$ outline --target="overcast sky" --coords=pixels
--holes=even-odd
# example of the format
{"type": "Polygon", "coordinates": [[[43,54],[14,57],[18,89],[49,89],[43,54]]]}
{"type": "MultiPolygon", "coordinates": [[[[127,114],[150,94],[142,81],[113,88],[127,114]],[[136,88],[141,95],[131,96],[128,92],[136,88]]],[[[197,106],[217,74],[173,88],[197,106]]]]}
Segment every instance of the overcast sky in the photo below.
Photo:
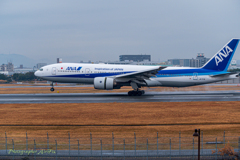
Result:
{"type": "MultiPolygon", "coordinates": [[[[0,53],[5,54],[14,53],[24,55],[34,59],[48,59],[54,63],[57,57],[63,58],[63,62],[77,62],[90,60],[95,61],[100,60],[105,61],[112,60],[118,60],[120,54],[148,54],[152,55],[152,60],[158,60],[162,61],[172,58],[195,58],[197,53],[205,53],[205,56],[210,58],[225,44],[232,38],[240,38],[240,0],[153,0],[149,1],[145,0],[66,0],[33,0],[10,0],[0,0],[0,53]]],[[[240,59],[240,45],[235,54],[234,59],[240,59]]]]}

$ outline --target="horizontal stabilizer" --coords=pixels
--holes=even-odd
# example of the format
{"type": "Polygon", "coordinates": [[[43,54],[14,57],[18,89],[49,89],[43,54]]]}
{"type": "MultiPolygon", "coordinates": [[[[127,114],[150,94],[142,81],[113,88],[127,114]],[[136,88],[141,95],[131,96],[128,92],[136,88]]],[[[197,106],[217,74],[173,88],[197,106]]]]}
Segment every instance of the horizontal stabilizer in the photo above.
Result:
{"type": "Polygon", "coordinates": [[[230,73],[226,73],[214,75],[209,75],[212,77],[222,77],[236,74],[240,74],[239,73],[235,73],[231,72],[230,73]]]}

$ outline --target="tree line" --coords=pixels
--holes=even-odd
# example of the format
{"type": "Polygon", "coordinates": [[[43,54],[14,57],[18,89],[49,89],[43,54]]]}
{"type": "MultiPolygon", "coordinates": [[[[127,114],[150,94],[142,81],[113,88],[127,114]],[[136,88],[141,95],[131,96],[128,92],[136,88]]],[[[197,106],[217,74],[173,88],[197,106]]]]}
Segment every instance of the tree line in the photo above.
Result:
{"type": "Polygon", "coordinates": [[[3,75],[5,74],[0,74],[0,80],[7,80],[8,84],[9,83],[13,81],[34,81],[36,79],[40,79],[38,78],[34,75],[34,72],[28,72],[24,74],[22,73],[15,73],[11,76],[3,75]]]}

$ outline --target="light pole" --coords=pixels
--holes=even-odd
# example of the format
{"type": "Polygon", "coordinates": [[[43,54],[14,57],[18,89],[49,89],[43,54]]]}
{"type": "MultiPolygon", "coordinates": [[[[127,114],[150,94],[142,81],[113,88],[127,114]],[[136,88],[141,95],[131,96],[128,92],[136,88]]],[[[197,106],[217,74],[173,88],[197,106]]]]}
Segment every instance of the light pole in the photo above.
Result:
{"type": "Polygon", "coordinates": [[[200,160],[200,129],[195,129],[195,134],[194,132],[193,136],[198,136],[198,160],[200,160]]]}

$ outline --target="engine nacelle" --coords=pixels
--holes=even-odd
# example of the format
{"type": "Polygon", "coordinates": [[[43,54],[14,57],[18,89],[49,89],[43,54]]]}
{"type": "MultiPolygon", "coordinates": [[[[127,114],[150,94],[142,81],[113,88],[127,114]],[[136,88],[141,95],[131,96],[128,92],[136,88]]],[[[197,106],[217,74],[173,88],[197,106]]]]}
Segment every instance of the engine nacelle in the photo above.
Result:
{"type": "Polygon", "coordinates": [[[114,86],[116,86],[116,83],[114,79],[113,78],[103,77],[97,77],[95,78],[94,79],[94,88],[97,89],[106,90],[110,90],[114,89],[114,86]]]}

